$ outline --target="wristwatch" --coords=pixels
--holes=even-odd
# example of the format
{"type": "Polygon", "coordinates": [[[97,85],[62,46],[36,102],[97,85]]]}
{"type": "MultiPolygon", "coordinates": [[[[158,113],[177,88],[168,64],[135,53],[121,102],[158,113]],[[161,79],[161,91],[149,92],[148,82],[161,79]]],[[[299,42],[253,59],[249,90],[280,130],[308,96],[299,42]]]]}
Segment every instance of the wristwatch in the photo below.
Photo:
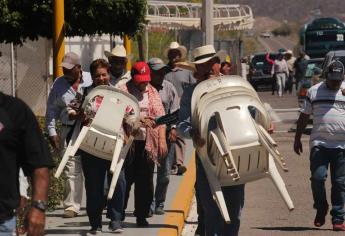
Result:
{"type": "Polygon", "coordinates": [[[36,201],[32,201],[32,207],[34,207],[38,209],[43,212],[45,212],[47,208],[47,202],[40,200],[34,200],[36,201]]]}

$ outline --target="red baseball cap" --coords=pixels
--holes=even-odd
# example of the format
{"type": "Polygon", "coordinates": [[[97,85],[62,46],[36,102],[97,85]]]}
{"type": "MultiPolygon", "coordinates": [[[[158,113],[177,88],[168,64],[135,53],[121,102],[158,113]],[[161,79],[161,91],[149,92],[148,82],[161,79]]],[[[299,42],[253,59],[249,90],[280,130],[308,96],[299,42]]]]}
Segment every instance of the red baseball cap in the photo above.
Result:
{"type": "Polygon", "coordinates": [[[137,82],[147,82],[151,81],[150,74],[150,69],[147,63],[143,62],[144,61],[140,61],[136,63],[132,66],[132,72],[131,70],[132,78],[133,80],[137,82]]]}

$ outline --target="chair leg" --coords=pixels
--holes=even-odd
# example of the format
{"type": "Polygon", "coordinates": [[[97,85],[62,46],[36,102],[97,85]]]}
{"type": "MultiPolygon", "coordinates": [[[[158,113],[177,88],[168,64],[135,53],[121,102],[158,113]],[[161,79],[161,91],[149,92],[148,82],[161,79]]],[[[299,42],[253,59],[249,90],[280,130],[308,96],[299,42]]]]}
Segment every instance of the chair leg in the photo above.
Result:
{"type": "Polygon", "coordinates": [[[213,197],[216,202],[221,213],[226,223],[230,224],[230,217],[226,205],[223,193],[219,182],[216,175],[215,174],[210,168],[208,165],[206,160],[204,160],[201,156],[201,161],[206,173],[206,175],[213,197]]]}
{"type": "Polygon", "coordinates": [[[121,156],[119,160],[113,173],[112,179],[107,198],[110,199],[111,199],[114,193],[116,187],[117,181],[123,165],[125,158],[125,156],[121,156]]]}
{"type": "Polygon", "coordinates": [[[71,156],[74,156],[86,135],[90,127],[84,126],[79,134],[78,138],[74,142],[71,140],[65,152],[57,170],[54,176],[55,178],[59,178],[64,168],[68,161],[71,156]]]}
{"type": "Polygon", "coordinates": [[[120,174],[123,164],[129,150],[134,139],[134,136],[130,136],[126,144],[122,149],[119,155],[118,162],[116,163],[112,162],[111,166],[113,166],[113,171],[110,171],[114,174],[113,175],[107,198],[110,199],[111,199],[115,190],[119,174],[120,174]]]}
{"type": "Polygon", "coordinates": [[[230,224],[231,223],[227,207],[225,201],[223,193],[221,189],[219,190],[214,192],[213,195],[216,202],[224,219],[224,221],[228,224],[230,224]]]}
{"type": "Polygon", "coordinates": [[[284,159],[276,148],[276,144],[274,141],[267,132],[261,125],[257,125],[255,121],[254,120],[254,125],[256,126],[259,138],[261,142],[261,143],[267,150],[277,161],[280,167],[286,172],[288,171],[288,168],[286,166],[285,160],[284,159]]]}
{"type": "Polygon", "coordinates": [[[113,156],[111,164],[110,170],[111,174],[112,172],[113,174],[116,167],[117,162],[118,162],[121,150],[124,142],[122,138],[117,138],[115,145],[113,156]]]}
{"type": "Polygon", "coordinates": [[[269,156],[269,168],[268,173],[271,178],[271,179],[279,192],[285,203],[290,211],[294,210],[294,206],[290,196],[287,190],[284,182],[278,171],[272,156],[270,154],[269,156]]]}

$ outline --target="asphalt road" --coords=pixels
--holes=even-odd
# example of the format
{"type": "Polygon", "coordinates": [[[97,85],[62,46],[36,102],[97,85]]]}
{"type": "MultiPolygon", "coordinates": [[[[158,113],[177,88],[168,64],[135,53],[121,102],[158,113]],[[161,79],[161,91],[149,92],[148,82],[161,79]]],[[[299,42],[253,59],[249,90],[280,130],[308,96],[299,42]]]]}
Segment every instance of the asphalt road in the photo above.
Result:
{"type": "Polygon", "coordinates": [[[295,46],[295,42],[290,39],[287,37],[280,37],[280,36],[278,37],[263,38],[259,37],[259,39],[258,39],[262,46],[268,51],[276,52],[281,48],[283,48],[293,50],[293,49],[295,46]]]}
{"type": "MultiPolygon", "coordinates": [[[[281,98],[277,96],[272,96],[270,92],[260,92],[259,94],[263,102],[267,104],[266,107],[271,108],[270,113],[275,126],[275,132],[272,136],[278,144],[278,148],[284,157],[290,172],[284,173],[279,169],[295,206],[295,210],[291,212],[288,211],[284,203],[270,179],[263,179],[246,185],[245,196],[245,204],[242,216],[240,235],[251,236],[286,235],[316,235],[320,236],[329,235],[342,235],[331,231],[331,219],[330,214],[327,218],[326,224],[320,229],[314,227],[313,223],[315,211],[312,207],[312,198],[309,179],[310,175],[309,168],[309,145],[308,147],[309,136],[303,136],[302,139],[304,147],[304,152],[301,156],[297,156],[293,151],[292,147],[294,138],[294,133],[289,132],[290,128],[295,126],[295,122],[298,116],[297,107],[297,99],[295,95],[286,95],[281,98]]],[[[190,215],[191,217],[187,220],[189,228],[186,230],[184,235],[193,235],[191,226],[196,226],[195,210],[190,215]]],[[[330,184],[328,179],[327,183],[328,189],[330,184]]]]}

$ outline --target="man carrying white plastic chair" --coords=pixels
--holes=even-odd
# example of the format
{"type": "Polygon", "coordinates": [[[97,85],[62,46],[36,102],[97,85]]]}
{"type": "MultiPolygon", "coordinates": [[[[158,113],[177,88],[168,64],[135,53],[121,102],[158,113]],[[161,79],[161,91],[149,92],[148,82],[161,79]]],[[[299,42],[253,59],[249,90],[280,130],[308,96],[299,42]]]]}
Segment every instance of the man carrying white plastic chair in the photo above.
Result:
{"type": "MultiPolygon", "coordinates": [[[[200,209],[198,209],[198,213],[204,212],[207,214],[203,214],[203,220],[199,215],[198,226],[200,235],[208,235],[206,236],[220,235],[229,236],[238,235],[240,224],[241,211],[244,204],[244,185],[230,186],[222,188],[227,207],[229,208],[231,222],[230,224],[226,224],[218,207],[213,198],[212,194],[206,175],[204,168],[198,156],[196,156],[196,196],[200,209]]],[[[217,54],[212,44],[196,48],[193,52],[195,71],[194,76],[197,80],[199,82],[219,76],[220,62],[224,60],[226,56],[226,52],[220,51],[217,54]]],[[[194,85],[184,90],[180,103],[179,122],[177,128],[179,133],[186,138],[192,137],[195,146],[201,146],[205,145],[205,140],[201,138],[197,130],[192,130],[191,119],[191,98],[196,85],[194,85]]]]}
{"type": "Polygon", "coordinates": [[[196,181],[196,197],[203,209],[205,230],[199,234],[208,236],[219,235],[238,235],[240,223],[240,215],[244,202],[244,183],[257,180],[266,177],[270,177],[290,211],[294,209],[293,203],[287,191],[285,184],[276,167],[274,158],[284,171],[288,171],[282,156],[277,149],[277,145],[266,130],[271,131],[270,118],[253,87],[239,76],[219,76],[219,64],[224,54],[220,52],[216,53],[212,45],[207,45],[194,50],[194,60],[192,64],[180,63],[179,66],[188,66],[195,71],[194,75],[198,80],[198,85],[187,90],[182,97],[180,107],[180,122],[178,128],[185,136],[190,135],[193,139],[197,154],[196,163],[197,172],[196,181]]]}

